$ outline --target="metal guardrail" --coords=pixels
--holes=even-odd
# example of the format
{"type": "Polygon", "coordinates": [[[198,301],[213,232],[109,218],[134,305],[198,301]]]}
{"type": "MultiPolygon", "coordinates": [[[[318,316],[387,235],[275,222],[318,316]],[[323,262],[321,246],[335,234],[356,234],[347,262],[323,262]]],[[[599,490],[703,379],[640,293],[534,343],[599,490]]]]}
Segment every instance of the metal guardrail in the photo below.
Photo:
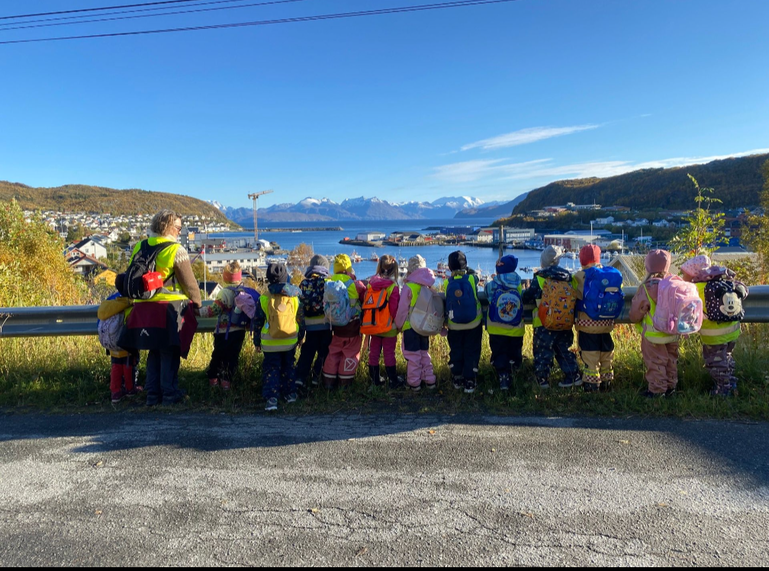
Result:
{"type": "MultiPolygon", "coordinates": [[[[97,334],[97,305],[82,306],[36,307],[0,308],[0,338],[93,335],[97,334]]],[[[769,286],[755,286],[750,288],[750,296],[743,302],[746,314],[744,322],[755,323],[769,323],[769,286]]],[[[618,323],[629,323],[628,318],[631,300],[637,288],[627,287],[623,289],[625,296],[625,307],[618,323]]],[[[198,332],[213,332],[216,327],[216,319],[199,319],[198,332]]],[[[532,305],[525,306],[526,323],[530,325],[532,305]]],[[[479,297],[483,304],[488,303],[481,291],[479,297]]],[[[204,305],[213,302],[207,300],[204,305]]]]}

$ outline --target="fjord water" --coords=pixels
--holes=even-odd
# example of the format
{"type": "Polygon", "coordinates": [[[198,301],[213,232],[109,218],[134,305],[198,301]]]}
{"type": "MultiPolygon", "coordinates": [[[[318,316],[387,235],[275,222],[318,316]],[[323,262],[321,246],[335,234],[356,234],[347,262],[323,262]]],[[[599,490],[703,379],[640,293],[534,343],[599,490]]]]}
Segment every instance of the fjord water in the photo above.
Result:
{"type": "MultiPolygon", "coordinates": [[[[275,242],[284,250],[290,250],[302,243],[310,245],[314,252],[331,258],[338,253],[352,254],[355,250],[364,260],[354,265],[357,277],[365,278],[375,274],[376,264],[367,259],[374,253],[380,256],[387,254],[407,258],[419,254],[423,256],[431,269],[436,269],[438,262],[446,262],[450,253],[458,249],[463,250],[467,256],[468,266],[485,274],[493,274],[498,255],[497,248],[480,248],[464,246],[379,247],[378,248],[346,245],[338,243],[346,237],[354,240],[358,233],[379,231],[388,234],[395,231],[417,231],[423,233],[435,232],[424,230],[429,227],[472,226],[486,227],[494,220],[488,219],[464,219],[432,220],[365,221],[293,222],[259,224],[259,238],[275,242]],[[327,227],[342,227],[342,231],[316,230],[327,227]],[[301,229],[301,232],[293,232],[287,229],[301,229]],[[264,229],[277,230],[268,232],[264,229]]],[[[519,258],[519,267],[539,267],[540,252],[529,250],[505,250],[519,258]]],[[[211,234],[211,238],[253,238],[253,231],[211,234]]],[[[531,272],[518,271],[522,278],[531,278],[531,272]]],[[[571,259],[564,263],[570,269],[571,259]]]]}

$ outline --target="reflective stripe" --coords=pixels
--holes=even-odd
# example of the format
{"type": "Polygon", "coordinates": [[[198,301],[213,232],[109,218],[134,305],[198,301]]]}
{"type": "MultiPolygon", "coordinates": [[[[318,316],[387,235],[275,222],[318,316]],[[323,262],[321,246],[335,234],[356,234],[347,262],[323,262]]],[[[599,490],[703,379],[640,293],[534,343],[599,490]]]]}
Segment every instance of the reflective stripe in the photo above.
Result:
{"type": "MultiPolygon", "coordinates": [[[[502,335],[512,337],[523,337],[525,332],[525,324],[522,318],[520,325],[515,326],[507,324],[494,322],[490,320],[487,313],[486,327],[487,333],[495,335],[502,335]]],[[[518,289],[519,296],[522,294],[522,285],[519,284],[518,289]]],[[[522,307],[520,311],[524,311],[522,307]]]]}
{"type": "MultiPolygon", "coordinates": [[[[269,334],[269,297],[274,294],[260,295],[260,302],[261,308],[265,316],[265,322],[260,333],[261,343],[263,352],[270,352],[285,351],[290,349],[297,344],[299,327],[297,323],[296,330],[290,337],[278,339],[273,339],[269,334]]],[[[298,298],[291,296],[290,301],[294,309],[295,315],[298,310],[298,298]]]]}
{"type": "Polygon", "coordinates": [[[727,335],[736,331],[740,330],[740,322],[734,322],[728,325],[715,328],[701,328],[699,332],[701,336],[712,336],[727,335]]]}
{"type": "Polygon", "coordinates": [[[650,311],[644,315],[642,325],[642,333],[649,342],[655,344],[665,344],[678,341],[678,336],[672,336],[658,331],[654,328],[653,323],[652,316],[656,310],[656,303],[652,299],[645,284],[641,285],[644,289],[647,299],[650,304],[650,311]]]}
{"type": "Polygon", "coordinates": [[[322,316],[312,317],[305,317],[305,323],[307,326],[316,325],[321,325],[325,323],[326,323],[325,318],[325,316],[321,315],[322,316]]]}

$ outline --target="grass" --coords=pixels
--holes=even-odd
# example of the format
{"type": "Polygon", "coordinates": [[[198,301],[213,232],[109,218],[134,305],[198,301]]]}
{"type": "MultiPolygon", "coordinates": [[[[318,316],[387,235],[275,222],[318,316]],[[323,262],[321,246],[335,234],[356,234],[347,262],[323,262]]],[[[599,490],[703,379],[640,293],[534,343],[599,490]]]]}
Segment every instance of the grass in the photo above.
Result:
{"type": "MultiPolygon", "coordinates": [[[[485,334],[477,391],[470,396],[454,389],[449,381],[447,341],[439,336],[431,340],[431,352],[439,384],[435,391],[391,391],[370,386],[366,367],[361,365],[353,386],[345,391],[327,391],[321,388],[313,389],[295,404],[281,406],[281,413],[304,415],[324,413],[390,413],[451,415],[457,414],[602,416],[606,417],[661,416],[688,418],[710,418],[769,419],[769,326],[762,324],[745,324],[735,354],[740,395],[727,400],[710,397],[711,381],[704,367],[698,339],[686,339],[682,344],[679,365],[679,393],[675,398],[648,400],[637,393],[645,387],[639,337],[628,325],[617,326],[614,333],[616,347],[614,391],[606,394],[587,394],[578,389],[560,389],[555,386],[562,375],[554,364],[550,391],[534,389],[531,356],[532,329],[528,326],[524,346],[525,363],[511,390],[506,393],[499,391],[495,373],[489,364],[490,352],[485,334]]],[[[0,407],[6,412],[41,411],[59,413],[143,410],[141,398],[114,406],[110,403],[109,382],[109,359],[95,337],[28,338],[0,339],[0,407]]],[[[183,410],[235,413],[261,411],[261,358],[248,340],[244,345],[238,372],[229,393],[213,392],[208,387],[206,371],[213,346],[213,334],[197,334],[188,359],[181,362],[180,385],[188,391],[189,399],[183,410]]],[[[406,365],[398,348],[398,371],[405,376],[406,365]]],[[[368,354],[364,346],[361,359],[365,365],[368,354]]],[[[141,366],[143,377],[145,353],[141,366]]]]}

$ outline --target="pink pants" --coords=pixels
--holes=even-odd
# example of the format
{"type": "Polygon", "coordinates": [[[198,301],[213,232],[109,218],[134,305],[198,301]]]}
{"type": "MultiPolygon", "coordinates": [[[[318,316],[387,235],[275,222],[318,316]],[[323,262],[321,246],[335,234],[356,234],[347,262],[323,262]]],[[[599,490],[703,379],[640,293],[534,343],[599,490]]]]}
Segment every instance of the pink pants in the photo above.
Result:
{"type": "Polygon", "coordinates": [[[408,351],[405,347],[405,342],[402,348],[404,357],[407,361],[407,382],[409,386],[414,387],[420,386],[423,380],[426,385],[435,385],[436,379],[432,364],[431,357],[428,350],[408,351]]]}
{"type": "Polygon", "coordinates": [[[384,354],[384,358],[385,366],[389,367],[396,366],[396,354],[397,336],[390,337],[386,337],[371,335],[369,338],[369,355],[368,364],[371,366],[379,366],[380,352],[384,354]]]}
{"type": "Polygon", "coordinates": [[[341,384],[346,385],[350,384],[356,373],[359,364],[362,338],[360,334],[353,337],[342,337],[334,336],[329,347],[329,353],[324,363],[323,370],[324,376],[334,380],[338,376],[341,384]]]}
{"type": "Polygon", "coordinates": [[[643,337],[641,345],[643,359],[646,367],[646,379],[648,383],[648,390],[653,393],[657,394],[666,392],[667,390],[676,388],[678,377],[677,365],[679,349],[679,344],[675,342],[664,344],[657,344],[651,343],[643,337]]]}

